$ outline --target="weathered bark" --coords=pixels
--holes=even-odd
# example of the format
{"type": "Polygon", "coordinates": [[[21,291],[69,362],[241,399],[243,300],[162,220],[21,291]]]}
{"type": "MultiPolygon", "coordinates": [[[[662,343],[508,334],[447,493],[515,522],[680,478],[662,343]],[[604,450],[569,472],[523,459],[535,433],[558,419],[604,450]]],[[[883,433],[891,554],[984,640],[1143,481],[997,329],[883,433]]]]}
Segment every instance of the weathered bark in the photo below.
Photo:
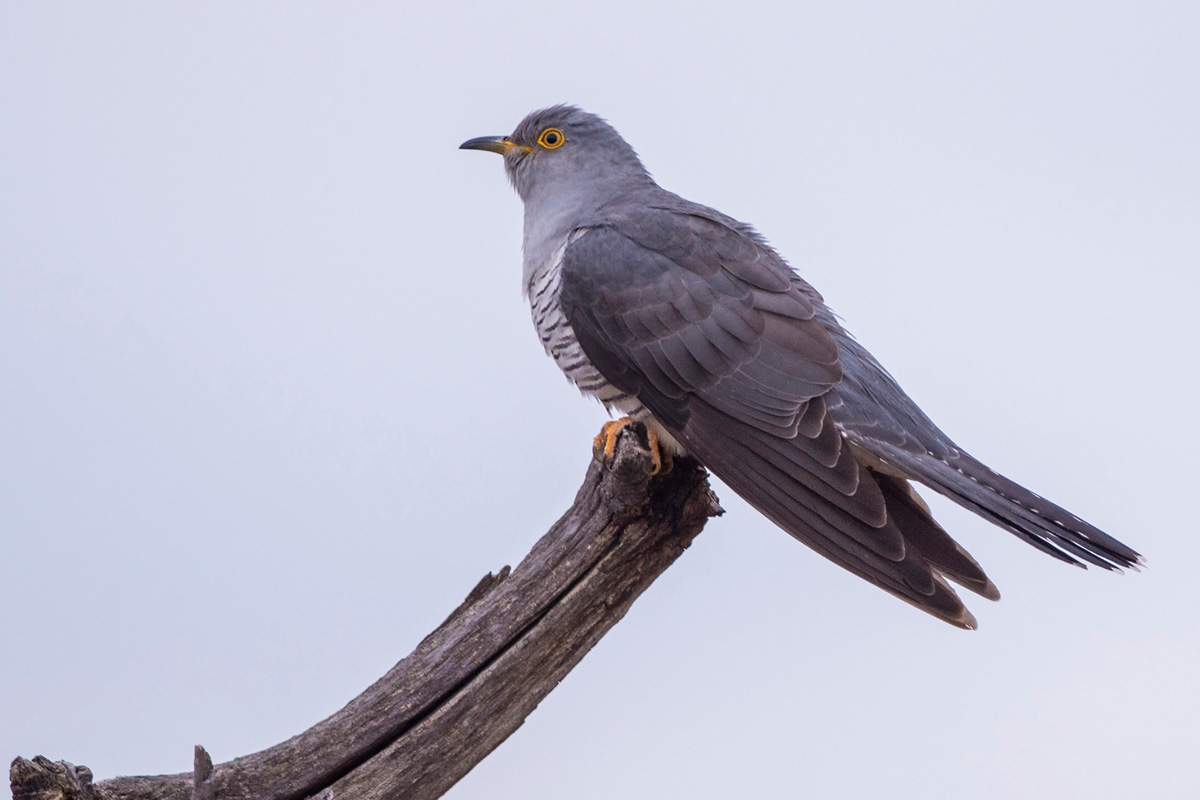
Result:
{"type": "Polygon", "coordinates": [[[91,770],[62,761],[14,759],[10,772],[14,800],[269,800],[396,798],[419,800],[439,797],[512,733],[585,654],[623,616],[635,599],[681,554],[710,517],[722,513],[701,469],[682,458],[669,474],[651,479],[648,452],[628,428],[610,470],[593,463],[572,507],[534,547],[517,568],[486,576],[449,618],[376,683],[334,715],[277,746],[215,766],[203,748],[196,747],[193,772],[162,776],[120,777],[93,784],[91,770]]]}

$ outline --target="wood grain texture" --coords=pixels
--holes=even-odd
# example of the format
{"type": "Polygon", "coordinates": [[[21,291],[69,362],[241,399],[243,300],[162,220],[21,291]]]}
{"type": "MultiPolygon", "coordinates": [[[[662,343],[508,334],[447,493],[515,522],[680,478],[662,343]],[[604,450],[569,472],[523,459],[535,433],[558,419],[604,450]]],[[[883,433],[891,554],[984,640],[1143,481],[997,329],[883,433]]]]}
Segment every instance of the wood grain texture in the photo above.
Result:
{"type": "Polygon", "coordinates": [[[355,798],[423,799],[439,797],[511,734],[588,651],[622,617],[636,598],[683,552],[710,517],[722,513],[701,469],[691,460],[680,459],[671,473],[651,479],[649,454],[634,429],[626,429],[610,468],[593,462],[571,508],[534,546],[517,568],[486,576],[447,620],[377,682],[335,714],[275,747],[214,766],[202,747],[195,748],[193,773],[119,778],[93,783],[89,768],[43,758],[13,760],[9,775],[15,800],[285,800],[355,798]]]}

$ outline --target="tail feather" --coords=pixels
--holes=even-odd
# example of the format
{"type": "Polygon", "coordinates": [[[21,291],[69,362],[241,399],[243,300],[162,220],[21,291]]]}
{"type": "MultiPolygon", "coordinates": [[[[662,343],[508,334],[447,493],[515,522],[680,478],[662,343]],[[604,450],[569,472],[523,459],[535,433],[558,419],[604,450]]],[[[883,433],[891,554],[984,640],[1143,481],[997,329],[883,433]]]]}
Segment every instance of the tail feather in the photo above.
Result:
{"type": "Polygon", "coordinates": [[[1140,554],[1082,519],[992,470],[966,453],[961,452],[946,460],[889,446],[882,446],[880,455],[917,480],[983,517],[1012,532],[1030,544],[1060,560],[1081,566],[1086,562],[1105,569],[1135,568],[1143,561],[1140,554]]]}
{"type": "Polygon", "coordinates": [[[949,535],[931,516],[928,509],[906,480],[873,470],[870,471],[886,498],[888,513],[903,533],[906,545],[917,548],[928,563],[943,575],[965,588],[990,600],[998,600],[1000,596],[998,589],[986,575],[976,560],[949,535]]]}

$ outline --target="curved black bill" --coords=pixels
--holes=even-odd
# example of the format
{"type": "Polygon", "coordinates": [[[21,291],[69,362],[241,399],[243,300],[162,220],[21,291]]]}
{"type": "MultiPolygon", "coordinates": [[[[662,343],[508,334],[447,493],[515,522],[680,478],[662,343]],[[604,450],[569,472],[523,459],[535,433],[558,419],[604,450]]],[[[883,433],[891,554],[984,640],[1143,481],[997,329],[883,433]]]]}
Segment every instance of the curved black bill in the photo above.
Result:
{"type": "Polygon", "coordinates": [[[487,136],[474,138],[462,143],[458,149],[482,150],[497,153],[503,155],[517,146],[506,137],[500,136],[487,136]]]}

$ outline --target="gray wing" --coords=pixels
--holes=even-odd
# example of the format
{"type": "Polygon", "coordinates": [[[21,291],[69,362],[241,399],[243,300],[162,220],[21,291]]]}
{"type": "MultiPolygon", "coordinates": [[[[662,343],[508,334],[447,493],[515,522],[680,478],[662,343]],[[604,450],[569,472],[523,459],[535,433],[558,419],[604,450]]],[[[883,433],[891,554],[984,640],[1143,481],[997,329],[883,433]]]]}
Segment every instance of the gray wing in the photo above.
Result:
{"type": "Polygon", "coordinates": [[[838,347],[817,316],[817,304],[796,286],[794,273],[749,231],[707,214],[641,207],[625,216],[613,215],[575,240],[563,255],[561,299],[570,324],[588,359],[612,385],[635,397],[701,462],[783,529],[834,562],[928,612],[961,627],[974,627],[974,620],[942,575],[988,597],[999,596],[980,568],[932,519],[902,478],[878,473],[860,463],[826,406],[830,391],[843,379],[838,347]]]}

